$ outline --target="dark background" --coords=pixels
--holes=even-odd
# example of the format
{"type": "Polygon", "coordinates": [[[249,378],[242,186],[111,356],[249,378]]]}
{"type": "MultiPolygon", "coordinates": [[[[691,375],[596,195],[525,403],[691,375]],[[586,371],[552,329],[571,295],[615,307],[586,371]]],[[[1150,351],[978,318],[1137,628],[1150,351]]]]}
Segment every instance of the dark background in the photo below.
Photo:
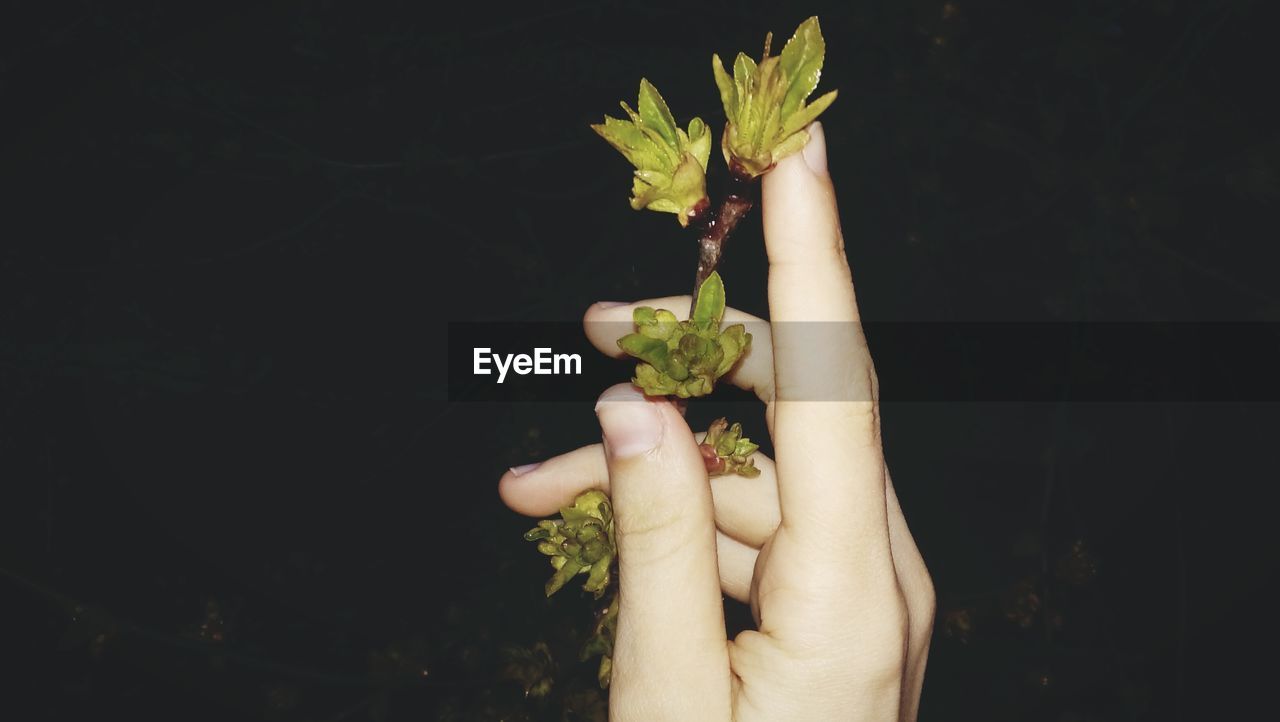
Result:
{"type": "MultiPolygon", "coordinates": [[[[575,656],[591,605],[573,589],[544,601],[545,561],[519,537],[531,523],[504,509],[495,492],[502,471],[597,439],[590,403],[447,404],[443,387],[446,321],[576,320],[589,303],[687,292],[695,251],[669,216],[627,209],[627,164],[587,129],[650,77],[682,121],[698,113],[719,132],[723,119],[708,63],[711,52],[756,54],[767,29],[784,39],[807,14],[820,14],[829,49],[821,87],[841,90],[823,120],[863,314],[874,321],[1280,321],[1273,267],[1280,145],[1274,97],[1274,27],[1255,2],[1095,1],[607,2],[574,6],[338,2],[9,4],[0,23],[0,131],[4,184],[0,260],[1,649],[11,662],[1,703],[8,719],[248,720],[597,719],[604,700],[575,656]],[[553,658],[511,679],[510,660],[534,659],[541,639],[553,658]],[[525,699],[522,683],[550,676],[550,696],[525,699]]],[[[899,403],[883,409],[888,459],[908,518],[937,585],[940,606],[921,712],[924,720],[1051,720],[1220,719],[1269,697],[1274,674],[1274,405],[1212,402],[1194,403],[899,403]]],[[[764,314],[764,255],[754,214],[722,265],[734,306],[764,314]]],[[[762,430],[760,409],[728,391],[690,409],[695,426],[725,411],[762,430]]]]}

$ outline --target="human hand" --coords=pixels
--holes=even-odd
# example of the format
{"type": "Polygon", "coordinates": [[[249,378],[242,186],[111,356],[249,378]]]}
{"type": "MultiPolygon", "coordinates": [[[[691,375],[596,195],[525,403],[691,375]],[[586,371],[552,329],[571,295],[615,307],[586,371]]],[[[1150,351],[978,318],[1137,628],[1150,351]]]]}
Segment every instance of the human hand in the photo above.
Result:
{"type": "MultiPolygon", "coordinates": [[[[877,381],[861,327],[829,175],[821,126],[815,123],[806,149],[783,160],[763,180],[763,221],[769,261],[769,323],[729,308],[726,323],[745,322],[755,338],[751,350],[723,380],[751,390],[764,402],[777,462],[757,453],[758,478],[726,476],[708,480],[697,440],[678,409],[665,399],[647,399],[628,383],[607,389],[596,406],[604,441],[502,476],[499,493],[511,509],[534,516],[547,516],[588,488],[600,488],[612,496],[619,555],[619,618],[614,651],[609,715],[616,720],[915,720],[934,614],[933,585],[908,529],[885,466],[881,443],[877,381]],[[758,627],[726,640],[721,593],[750,603],[758,627]],[[808,322],[827,322],[819,345],[808,322]],[[826,395],[814,395],[815,377],[826,395]]],[[[619,357],[614,330],[640,305],[678,309],[689,307],[686,296],[591,308],[584,319],[588,337],[603,352],[619,357]]]]}

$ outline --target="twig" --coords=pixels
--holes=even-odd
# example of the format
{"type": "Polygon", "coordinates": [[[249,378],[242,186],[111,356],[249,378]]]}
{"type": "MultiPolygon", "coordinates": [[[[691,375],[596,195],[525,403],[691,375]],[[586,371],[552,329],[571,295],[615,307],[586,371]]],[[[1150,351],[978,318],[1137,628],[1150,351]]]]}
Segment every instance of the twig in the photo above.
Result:
{"type": "Polygon", "coordinates": [[[731,171],[728,191],[714,216],[708,216],[705,224],[700,227],[698,261],[689,314],[691,318],[697,304],[699,291],[703,283],[716,269],[723,255],[727,240],[738,224],[754,206],[758,182],[731,171]]]}

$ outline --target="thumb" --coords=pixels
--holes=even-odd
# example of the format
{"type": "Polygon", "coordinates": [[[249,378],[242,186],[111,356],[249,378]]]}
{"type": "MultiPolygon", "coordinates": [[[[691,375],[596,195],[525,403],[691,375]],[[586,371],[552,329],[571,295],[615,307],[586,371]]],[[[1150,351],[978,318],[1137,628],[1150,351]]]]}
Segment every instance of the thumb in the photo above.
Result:
{"type": "Polygon", "coordinates": [[[617,536],[620,586],[619,619],[614,651],[610,703],[614,710],[647,710],[650,719],[726,719],[729,711],[729,672],[722,602],[717,566],[712,498],[704,463],[690,429],[675,406],[664,399],[647,398],[630,383],[611,387],[601,396],[595,409],[602,429],[617,536]]]}

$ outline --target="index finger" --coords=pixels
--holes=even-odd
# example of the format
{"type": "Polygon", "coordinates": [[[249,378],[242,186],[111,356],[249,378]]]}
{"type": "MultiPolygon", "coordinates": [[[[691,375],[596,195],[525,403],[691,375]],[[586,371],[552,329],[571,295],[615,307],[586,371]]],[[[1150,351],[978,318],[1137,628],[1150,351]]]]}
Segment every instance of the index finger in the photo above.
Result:
{"type": "MultiPolygon", "coordinates": [[[[769,302],[774,344],[775,394],[774,440],[783,529],[802,553],[816,549],[852,551],[837,566],[859,584],[892,578],[874,370],[863,334],[837,211],[833,184],[827,171],[825,140],[820,123],[809,126],[811,138],[802,152],[785,158],[763,178],[763,224],[769,263],[769,302]]],[[[827,555],[805,554],[809,564],[820,563],[827,555]]]]}

